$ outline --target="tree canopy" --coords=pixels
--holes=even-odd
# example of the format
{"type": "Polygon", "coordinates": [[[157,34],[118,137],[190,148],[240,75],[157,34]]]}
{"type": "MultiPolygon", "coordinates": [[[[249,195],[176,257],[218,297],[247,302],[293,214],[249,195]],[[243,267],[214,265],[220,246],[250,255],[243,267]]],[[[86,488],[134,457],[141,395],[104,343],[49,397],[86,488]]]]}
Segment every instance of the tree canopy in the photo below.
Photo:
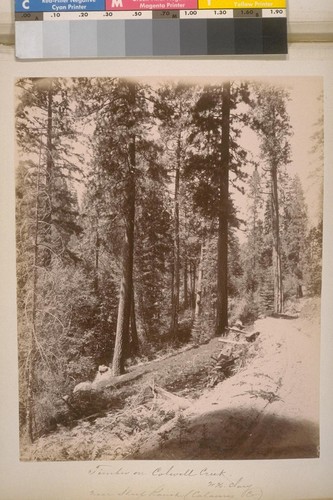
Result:
{"type": "MultiPolygon", "coordinates": [[[[237,80],[207,83],[171,82],[153,83],[116,78],[26,79],[17,80],[16,126],[18,150],[17,179],[17,263],[21,425],[31,440],[47,431],[50,421],[61,413],[66,396],[78,382],[94,376],[99,365],[109,365],[117,377],[141,356],[149,359],[166,346],[225,334],[228,325],[237,319],[250,323],[260,314],[281,313],[286,300],[300,298],[303,293],[320,294],[321,262],[321,225],[310,226],[301,177],[287,172],[292,160],[290,140],[292,129],[288,112],[289,93],[278,85],[237,80]],[[257,138],[249,147],[247,137],[257,138]]],[[[318,154],[320,136],[314,136],[314,148],[318,154]]]]}

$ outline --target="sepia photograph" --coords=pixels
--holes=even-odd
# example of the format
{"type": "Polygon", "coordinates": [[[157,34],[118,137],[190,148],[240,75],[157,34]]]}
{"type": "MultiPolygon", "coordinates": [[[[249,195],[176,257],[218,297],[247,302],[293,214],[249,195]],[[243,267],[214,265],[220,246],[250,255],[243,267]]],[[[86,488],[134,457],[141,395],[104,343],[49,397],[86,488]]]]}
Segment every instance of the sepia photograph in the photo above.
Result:
{"type": "Polygon", "coordinates": [[[20,457],[21,461],[210,460],[304,459],[320,457],[320,325],[322,274],[324,131],[324,88],[322,76],[169,78],[85,77],[18,78],[15,83],[16,174],[16,253],[20,457]]]}

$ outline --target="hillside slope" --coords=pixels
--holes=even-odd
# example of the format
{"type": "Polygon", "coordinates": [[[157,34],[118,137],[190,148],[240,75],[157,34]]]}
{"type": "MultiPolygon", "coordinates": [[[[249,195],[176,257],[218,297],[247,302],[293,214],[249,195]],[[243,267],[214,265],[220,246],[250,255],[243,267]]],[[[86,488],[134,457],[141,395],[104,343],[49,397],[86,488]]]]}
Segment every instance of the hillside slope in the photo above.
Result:
{"type": "Polygon", "coordinates": [[[253,361],[235,375],[221,383],[211,391],[206,393],[184,413],[183,433],[184,437],[182,442],[180,426],[171,422],[165,426],[164,431],[166,437],[162,447],[156,447],[156,436],[151,436],[135,458],[180,459],[244,459],[275,458],[298,458],[317,457],[319,452],[319,333],[318,328],[307,315],[307,309],[314,306],[305,301],[303,313],[299,319],[267,318],[257,321],[256,327],[260,332],[260,349],[253,361]]]}
{"type": "Polygon", "coordinates": [[[299,316],[269,317],[258,320],[254,326],[260,333],[259,337],[247,346],[222,343],[216,338],[206,344],[139,367],[123,377],[121,383],[113,389],[113,395],[118,402],[116,407],[106,415],[93,420],[82,420],[72,429],[60,427],[53,433],[41,438],[30,448],[22,448],[22,458],[28,460],[101,460],[124,459],[236,459],[317,457],[319,452],[319,300],[302,299],[299,316]],[[228,378],[215,380],[211,355],[216,357],[221,350],[238,358],[228,378]],[[152,387],[162,387],[182,399],[160,398],[157,392],[153,398],[152,387]]]}

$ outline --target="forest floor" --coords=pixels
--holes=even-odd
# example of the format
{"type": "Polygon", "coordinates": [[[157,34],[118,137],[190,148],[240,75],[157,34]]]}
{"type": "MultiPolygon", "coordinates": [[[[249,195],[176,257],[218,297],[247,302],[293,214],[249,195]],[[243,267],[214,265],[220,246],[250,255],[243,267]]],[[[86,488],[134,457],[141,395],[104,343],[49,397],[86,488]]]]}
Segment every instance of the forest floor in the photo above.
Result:
{"type": "Polygon", "coordinates": [[[237,459],[300,458],[317,457],[319,453],[319,392],[320,300],[303,298],[282,316],[259,319],[252,328],[260,333],[255,341],[244,345],[221,342],[218,337],[200,346],[190,346],[168,357],[134,367],[107,391],[115,406],[104,415],[93,419],[80,419],[72,429],[60,426],[53,432],[40,438],[29,448],[22,446],[22,460],[103,460],[126,459],[237,459]],[[221,353],[237,358],[227,377],[216,376],[214,359],[221,353]],[[154,395],[152,388],[168,390],[154,395]]]}

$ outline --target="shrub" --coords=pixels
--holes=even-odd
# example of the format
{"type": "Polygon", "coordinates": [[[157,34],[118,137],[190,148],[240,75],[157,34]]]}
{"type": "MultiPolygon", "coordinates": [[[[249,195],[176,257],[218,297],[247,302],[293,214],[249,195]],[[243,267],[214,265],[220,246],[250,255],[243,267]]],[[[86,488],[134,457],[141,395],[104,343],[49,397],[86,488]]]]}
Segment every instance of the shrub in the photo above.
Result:
{"type": "Polygon", "coordinates": [[[255,295],[249,295],[244,298],[235,298],[230,301],[229,316],[229,321],[231,325],[237,321],[235,320],[241,320],[243,324],[250,324],[254,322],[259,317],[260,313],[260,302],[259,297],[255,295]]]}

